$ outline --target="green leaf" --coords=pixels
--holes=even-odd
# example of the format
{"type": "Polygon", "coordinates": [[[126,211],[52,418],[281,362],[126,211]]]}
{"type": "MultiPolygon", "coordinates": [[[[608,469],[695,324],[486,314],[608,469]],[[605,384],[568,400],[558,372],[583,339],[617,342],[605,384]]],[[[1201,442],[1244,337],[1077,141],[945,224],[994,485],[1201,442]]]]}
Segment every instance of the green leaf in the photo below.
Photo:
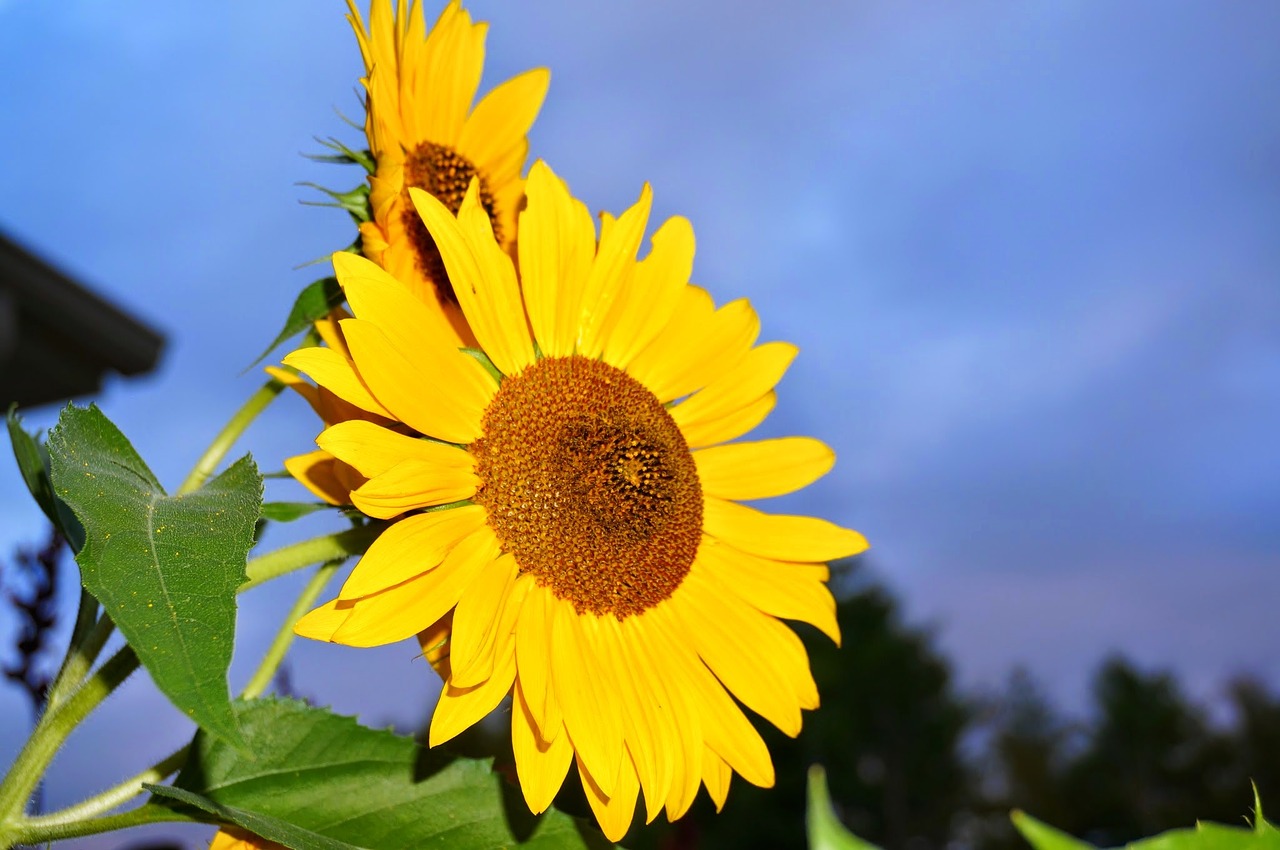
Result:
{"type": "Polygon", "coordinates": [[[292,848],[312,848],[316,850],[358,850],[358,846],[326,837],[272,817],[264,816],[230,806],[224,806],[197,794],[178,788],[166,786],[144,785],[152,794],[199,810],[213,817],[218,822],[240,826],[256,835],[292,848]]]}
{"type": "MultiPolygon", "coordinates": [[[[360,726],[355,720],[294,701],[272,699],[237,703],[238,718],[253,757],[248,757],[203,734],[197,736],[191,758],[174,783],[176,787],[199,795],[219,806],[288,824],[324,839],[377,850],[404,850],[435,847],[471,850],[519,845],[540,850],[610,846],[595,830],[555,810],[536,817],[530,815],[517,790],[492,771],[489,760],[449,759],[438,751],[424,750],[410,739],[360,726]]],[[[299,850],[321,850],[335,845],[298,837],[288,839],[278,834],[266,836],[299,850]]],[[[229,816],[229,820],[256,831],[257,827],[229,816]]]]}
{"type": "MultiPolygon", "coordinates": [[[[1191,828],[1175,829],[1125,845],[1126,850],[1280,850],[1280,833],[1263,819],[1259,810],[1255,829],[1250,829],[1207,822],[1202,822],[1191,828]]],[[[1016,828],[1035,850],[1094,850],[1093,846],[1045,824],[1022,812],[1014,811],[1011,817],[1016,828]]]]}
{"type": "Polygon", "coordinates": [[[261,508],[261,517],[266,520],[278,522],[290,522],[312,513],[332,507],[333,506],[320,502],[264,502],[261,508]]]}
{"type": "Polygon", "coordinates": [[[15,405],[10,408],[7,417],[7,426],[16,461],[24,481],[33,498],[46,516],[70,543],[73,551],[78,551],[83,546],[84,532],[79,522],[67,506],[54,494],[49,475],[50,460],[47,451],[35,434],[28,433],[23,427],[15,405]]]}
{"type": "Polygon", "coordinates": [[[77,556],[85,587],[101,602],[162,692],[202,728],[236,745],[244,745],[231,705],[226,675],[233,650],[237,589],[245,580],[245,564],[260,506],[262,481],[251,458],[246,456],[195,492],[170,498],[122,433],[94,406],[85,409],[68,406],[48,440],[54,491],[75,513],[85,529],[85,545],[77,556]]]}
{"type": "Polygon", "coordinates": [[[809,768],[808,781],[807,827],[809,850],[877,850],[875,846],[856,837],[840,822],[832,808],[824,769],[819,764],[809,768]]]}
{"type": "Polygon", "coordinates": [[[326,277],[315,281],[303,289],[298,296],[282,329],[275,338],[250,367],[258,364],[283,342],[309,327],[316,321],[327,315],[331,309],[343,303],[345,297],[335,277],[326,277]]]}
{"type": "Polygon", "coordinates": [[[1012,822],[1023,838],[1037,850],[1094,850],[1092,845],[1085,843],[1032,817],[1021,811],[1015,810],[1010,815],[1012,822]]]}

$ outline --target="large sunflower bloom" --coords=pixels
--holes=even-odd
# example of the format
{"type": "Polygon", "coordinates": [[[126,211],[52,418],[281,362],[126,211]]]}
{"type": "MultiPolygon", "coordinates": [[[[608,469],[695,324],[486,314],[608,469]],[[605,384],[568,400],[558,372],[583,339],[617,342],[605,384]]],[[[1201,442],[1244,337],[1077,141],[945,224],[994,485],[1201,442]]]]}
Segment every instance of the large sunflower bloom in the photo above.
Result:
{"type": "MultiPolygon", "coordinates": [[[[755,427],[774,406],[774,388],[797,351],[785,342],[754,345],[760,324],[745,300],[715,309],[706,292],[689,284],[695,242],[687,220],[673,217],[655,232],[647,258],[635,260],[652,204],[649,189],[618,219],[606,218],[598,243],[591,215],[541,161],[530,171],[517,266],[496,242],[474,184],[455,215],[425,192],[410,193],[441,253],[482,351],[462,351],[439,340],[439,318],[379,267],[348,253],[333,258],[355,318],[342,323],[351,359],[311,378],[348,402],[401,425],[409,434],[355,419],[326,428],[316,442],[368,480],[350,494],[353,505],[371,517],[397,520],[371,545],[334,600],[309,613],[295,628],[303,636],[357,646],[382,645],[418,634],[452,611],[449,670],[430,728],[431,746],[451,739],[512,694],[512,738],[520,784],[531,811],[546,809],[574,763],[605,834],[615,841],[626,832],[641,794],[649,821],[664,809],[673,820],[686,811],[702,783],[721,806],[734,771],[764,787],[775,779],[767,748],[733,697],[792,736],[819,699],[801,641],[779,618],[809,622],[839,640],[825,561],[854,554],[867,545],[861,535],[816,518],[767,514],[738,503],[793,492],[828,472],[835,457],[823,443],[803,437],[728,443],[755,427]]],[[[285,359],[306,372],[305,350],[285,359]]]]}
{"type": "Polygon", "coordinates": [[[393,14],[390,0],[373,0],[367,29],[354,0],[348,0],[349,19],[358,39],[366,71],[366,135],[377,167],[370,179],[371,221],[361,224],[363,253],[448,316],[454,339],[472,343],[436,245],[414,209],[407,192],[411,186],[427,191],[456,213],[472,178],[479,180],[479,198],[500,244],[509,251],[514,244],[518,209],[523,192],[522,172],[529,147],[526,136],[540,109],[550,79],[547,68],[532,69],[497,86],[471,109],[482,74],[487,23],[474,23],[457,0],[448,4],[429,33],[425,28],[421,0],[398,0],[393,14]]]}

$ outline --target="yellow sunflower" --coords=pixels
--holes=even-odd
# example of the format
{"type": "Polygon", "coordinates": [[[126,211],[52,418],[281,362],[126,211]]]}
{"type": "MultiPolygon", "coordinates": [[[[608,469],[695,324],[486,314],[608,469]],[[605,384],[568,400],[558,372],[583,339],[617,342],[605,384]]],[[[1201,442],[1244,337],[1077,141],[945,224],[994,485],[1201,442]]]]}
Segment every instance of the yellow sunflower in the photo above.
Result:
{"type": "Polygon", "coordinates": [[[734,698],[792,736],[819,699],[802,642],[781,619],[809,622],[839,640],[826,562],[865,549],[863,536],[818,518],[768,514],[738,503],[798,491],[831,469],[834,453],[818,440],[799,437],[733,443],[771,412],[775,387],[797,352],[786,342],[755,344],[759,319],[742,299],[715,310],[707,292],[689,284],[695,242],[688,220],[673,217],[656,230],[648,256],[636,261],[652,203],[649,189],[618,219],[605,218],[599,240],[590,213],[540,161],[530,171],[516,266],[497,242],[474,182],[456,215],[424,191],[410,194],[440,252],[480,348],[459,350],[436,333],[442,320],[376,264],[346,253],[332,258],[355,317],[341,322],[350,358],[331,357],[317,370],[304,349],[285,358],[337,397],[397,425],[392,428],[355,418],[324,429],[316,443],[367,480],[349,494],[354,505],[368,516],[394,521],[363,556],[335,599],[308,614],[295,627],[302,636],[356,646],[380,645],[419,635],[425,650],[438,649],[452,622],[444,688],[429,730],[433,747],[473,725],[511,694],[513,744],[522,792],[534,813],[547,809],[573,763],[606,836],[623,836],[642,795],[647,819],[684,814],[702,783],[722,806],[733,771],[761,787],[774,781],[768,750],[734,698]]]}
{"type": "Polygon", "coordinates": [[[449,318],[453,340],[473,344],[432,236],[424,227],[407,194],[411,186],[427,191],[456,213],[472,178],[478,180],[480,201],[500,244],[510,251],[514,243],[518,208],[523,192],[522,171],[528,151],[527,134],[541,106],[550,79],[547,68],[532,69],[497,86],[472,109],[483,68],[487,23],[474,23],[457,0],[448,4],[431,30],[426,32],[420,0],[398,0],[393,14],[390,0],[372,0],[368,28],[353,0],[348,0],[349,19],[358,39],[366,71],[366,135],[377,167],[370,179],[370,205],[374,219],[361,225],[363,252],[449,318]]]}

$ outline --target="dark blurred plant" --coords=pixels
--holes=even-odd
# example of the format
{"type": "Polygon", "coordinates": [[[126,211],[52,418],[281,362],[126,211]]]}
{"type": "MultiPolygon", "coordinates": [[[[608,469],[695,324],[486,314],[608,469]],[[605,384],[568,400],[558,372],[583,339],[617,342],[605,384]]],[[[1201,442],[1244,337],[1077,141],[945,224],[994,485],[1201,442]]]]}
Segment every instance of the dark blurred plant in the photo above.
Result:
{"type": "Polygon", "coordinates": [[[37,549],[18,547],[10,564],[0,564],[0,577],[7,601],[18,617],[18,629],[15,642],[16,660],[3,664],[5,677],[17,683],[27,694],[32,704],[33,716],[38,716],[43,707],[52,675],[48,653],[57,619],[56,612],[59,577],[59,562],[66,549],[66,540],[51,526],[44,545],[37,549]]]}

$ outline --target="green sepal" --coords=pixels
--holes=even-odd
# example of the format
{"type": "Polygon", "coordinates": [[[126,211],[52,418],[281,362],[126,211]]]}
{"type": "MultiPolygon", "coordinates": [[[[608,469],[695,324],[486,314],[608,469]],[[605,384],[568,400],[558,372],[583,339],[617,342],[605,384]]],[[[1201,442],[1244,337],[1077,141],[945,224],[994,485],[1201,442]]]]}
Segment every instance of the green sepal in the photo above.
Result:
{"type": "Polygon", "coordinates": [[[303,154],[313,161],[337,164],[356,164],[362,166],[371,176],[376,170],[376,164],[369,150],[355,151],[334,138],[322,139],[316,136],[315,141],[336,153],[332,154],[303,154]]]}
{"type": "Polygon", "coordinates": [[[329,189],[313,182],[301,182],[296,185],[305,186],[319,191],[333,199],[333,203],[326,203],[306,201],[302,204],[313,206],[329,206],[343,209],[347,211],[358,224],[370,221],[372,217],[369,199],[369,185],[361,184],[354,188],[345,192],[341,192],[329,189]]]}

